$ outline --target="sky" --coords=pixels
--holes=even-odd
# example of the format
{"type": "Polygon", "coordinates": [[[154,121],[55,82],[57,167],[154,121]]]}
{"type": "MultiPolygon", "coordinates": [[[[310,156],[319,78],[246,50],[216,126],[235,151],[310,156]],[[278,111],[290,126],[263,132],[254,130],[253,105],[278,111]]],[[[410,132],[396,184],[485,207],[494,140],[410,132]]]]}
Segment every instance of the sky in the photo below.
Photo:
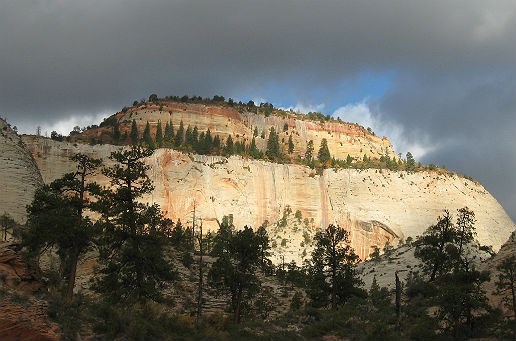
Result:
{"type": "Polygon", "coordinates": [[[1,0],[0,5],[0,114],[22,133],[35,133],[37,125],[49,134],[54,129],[66,135],[75,125],[84,126],[98,123],[105,117],[152,93],[162,96],[187,94],[211,97],[216,94],[242,101],[271,102],[277,107],[306,111],[318,111],[372,128],[379,135],[388,136],[399,153],[412,152],[418,161],[437,164],[476,178],[498,199],[512,218],[516,218],[516,0],[416,1],[377,0],[363,1],[329,0],[165,0],[161,1],[111,0],[74,1],[70,0],[1,0]]]}

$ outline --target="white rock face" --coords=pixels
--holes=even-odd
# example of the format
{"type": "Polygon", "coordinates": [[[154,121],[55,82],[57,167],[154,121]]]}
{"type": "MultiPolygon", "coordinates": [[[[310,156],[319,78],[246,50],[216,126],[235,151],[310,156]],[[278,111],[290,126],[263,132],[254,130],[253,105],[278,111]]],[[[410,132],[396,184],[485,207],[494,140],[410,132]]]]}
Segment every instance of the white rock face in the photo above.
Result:
{"type": "MultiPolygon", "coordinates": [[[[167,216],[174,220],[181,219],[182,223],[191,221],[195,203],[197,217],[202,219],[205,228],[216,229],[223,215],[233,214],[236,227],[247,225],[257,227],[267,220],[273,224],[281,219],[285,212],[291,211],[290,222],[296,211],[300,211],[303,219],[313,220],[309,225],[318,228],[333,223],[347,228],[351,234],[352,245],[362,259],[367,257],[375,245],[382,247],[386,242],[419,235],[447,209],[453,214],[459,208],[467,206],[476,213],[478,238],[482,244],[491,245],[497,251],[516,227],[497,201],[479,184],[457,176],[447,176],[432,172],[421,172],[415,173],[348,169],[335,171],[327,168],[322,175],[317,175],[309,168],[298,165],[285,165],[233,157],[228,158],[212,156],[187,155],[168,149],[159,149],[147,161],[150,166],[149,176],[154,181],[155,189],[145,200],[158,203],[167,216]]],[[[110,152],[121,147],[107,145],[97,146],[59,142],[29,136],[24,139],[35,158],[46,183],[73,169],[68,157],[79,152],[106,159],[110,152]]],[[[281,232],[291,246],[285,250],[286,257],[285,261],[298,260],[302,251],[310,253],[309,242],[302,237],[304,224],[300,222],[300,228],[281,232]]],[[[107,185],[106,179],[100,176],[96,180],[107,185]]]]}
{"type": "Polygon", "coordinates": [[[0,119],[0,214],[7,213],[19,223],[25,222],[26,218],[26,205],[31,204],[36,187],[42,184],[42,179],[35,162],[31,154],[27,149],[20,138],[8,125],[4,120],[0,119]]]}

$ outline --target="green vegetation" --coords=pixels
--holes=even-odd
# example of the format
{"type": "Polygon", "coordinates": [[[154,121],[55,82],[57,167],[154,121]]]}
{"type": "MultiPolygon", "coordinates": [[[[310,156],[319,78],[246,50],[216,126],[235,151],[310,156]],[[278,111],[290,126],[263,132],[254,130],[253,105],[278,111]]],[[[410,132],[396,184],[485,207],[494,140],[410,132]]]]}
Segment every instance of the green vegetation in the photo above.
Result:
{"type": "Polygon", "coordinates": [[[151,192],[153,188],[152,184],[146,173],[148,167],[143,163],[143,159],[151,155],[153,151],[136,146],[128,150],[112,153],[110,158],[116,162],[114,166],[104,169],[103,173],[111,180],[111,188],[98,188],[95,193],[97,200],[93,207],[102,217],[96,224],[101,233],[98,243],[100,254],[99,260],[102,266],[94,288],[113,304],[140,303],[150,300],[161,301],[163,283],[174,278],[172,269],[165,256],[166,231],[170,228],[170,222],[164,218],[158,206],[139,203],[138,198],[151,192]]]}
{"type": "MultiPolygon", "coordinates": [[[[274,266],[270,260],[272,243],[269,237],[267,222],[255,230],[249,227],[235,228],[231,215],[223,218],[216,233],[202,234],[202,226],[184,226],[164,218],[158,206],[139,203],[138,199],[152,190],[152,184],[146,174],[147,168],[142,160],[152,154],[152,150],[134,146],[127,150],[111,154],[114,165],[101,171],[112,181],[109,189],[90,182],[90,176],[100,167],[100,162],[80,154],[73,158],[77,165],[77,170],[38,190],[29,209],[29,219],[21,234],[22,245],[37,266],[41,254],[51,249],[59,256],[59,266],[45,271],[47,289],[40,294],[49,302],[48,315],[62,326],[64,340],[75,340],[82,332],[103,339],[146,340],[191,340],[200,339],[223,340],[312,340],[334,338],[357,340],[460,340],[493,336],[509,339],[514,337],[514,315],[503,318],[488,303],[482,284],[488,280],[489,274],[475,269],[474,257],[481,248],[475,241],[475,214],[467,208],[458,209],[456,221],[448,211],[413,242],[415,254],[423,263],[423,273],[411,272],[404,284],[396,275],[394,292],[379,286],[376,277],[367,292],[356,269],[358,258],[349,243],[349,232],[332,224],[315,233],[312,257],[301,266],[293,262],[274,266]],[[98,294],[94,300],[80,294],[71,296],[75,274],[72,270],[93,244],[99,251],[100,268],[95,270],[93,287],[98,294]],[[227,309],[203,314],[206,296],[225,298],[227,309]],[[188,294],[196,291],[197,301],[189,301],[188,294]],[[97,211],[93,221],[85,212],[97,211]],[[180,296],[185,302],[174,301],[180,296]],[[204,264],[202,256],[210,258],[204,264]]],[[[498,268],[497,290],[504,295],[507,308],[514,312],[515,300],[515,259],[509,256],[498,268]]],[[[288,225],[292,208],[286,207],[278,224],[288,225]]],[[[298,224],[304,219],[298,209],[293,216],[298,224]]],[[[384,258],[377,248],[373,257],[377,262],[384,258]]],[[[393,257],[395,250],[390,246],[383,249],[393,257]]],[[[304,230],[305,243],[311,242],[309,234],[304,230]]],[[[190,129],[193,144],[196,129],[190,129]]],[[[11,226],[10,220],[5,219],[3,226],[11,226]]],[[[291,241],[283,237],[285,246],[291,241]]]]}
{"type": "Polygon", "coordinates": [[[80,256],[86,252],[92,241],[93,235],[93,224],[85,214],[90,205],[87,195],[94,188],[95,184],[85,185],[88,178],[95,173],[101,162],[97,159],[93,159],[83,154],[77,154],[71,158],[76,164],[76,172],[67,174],[48,185],[43,186],[37,189],[32,203],[27,209],[29,217],[26,228],[23,233],[23,244],[33,257],[39,258],[40,254],[49,248],[55,248],[62,264],[61,271],[61,276],[66,279],[66,301],[71,302],[74,289],[77,264],[80,256]]]}

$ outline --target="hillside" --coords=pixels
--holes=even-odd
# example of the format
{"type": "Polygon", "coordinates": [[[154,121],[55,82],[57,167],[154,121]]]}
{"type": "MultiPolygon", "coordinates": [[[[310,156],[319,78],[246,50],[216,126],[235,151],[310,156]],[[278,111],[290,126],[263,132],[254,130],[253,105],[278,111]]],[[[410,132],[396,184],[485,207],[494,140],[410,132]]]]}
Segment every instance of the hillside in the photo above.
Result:
{"type": "Polygon", "coordinates": [[[230,105],[226,103],[186,103],[163,99],[139,104],[123,110],[106,119],[99,127],[92,127],[72,136],[71,142],[96,143],[107,143],[130,144],[131,121],[135,120],[140,136],[142,135],[147,122],[149,122],[152,137],[156,136],[157,126],[160,120],[163,130],[167,122],[171,123],[176,133],[182,120],[185,131],[189,125],[192,129],[196,126],[199,134],[204,133],[209,129],[212,136],[218,135],[223,143],[230,135],[234,141],[249,145],[257,129],[256,144],[260,150],[265,151],[270,129],[272,126],[279,135],[280,145],[284,153],[287,154],[288,140],[291,135],[294,145],[293,158],[304,156],[308,141],[313,140],[316,154],[323,138],[327,138],[329,151],[333,157],[343,160],[349,155],[354,158],[362,159],[364,155],[373,158],[379,158],[383,156],[397,157],[390,141],[385,137],[381,138],[357,124],[337,121],[324,118],[323,114],[309,116],[282,110],[243,105],[230,105]],[[115,126],[119,129],[121,136],[118,140],[113,138],[115,126]],[[319,120],[311,120],[310,117],[319,117],[319,120]]]}
{"type": "MultiPolygon", "coordinates": [[[[187,154],[168,149],[158,149],[147,161],[150,167],[149,174],[155,185],[155,191],[145,200],[158,203],[167,216],[174,220],[191,221],[195,203],[197,217],[202,218],[207,229],[216,229],[223,215],[233,214],[236,225],[257,227],[267,219],[279,250],[285,257],[285,262],[291,259],[300,260],[304,254],[309,254],[311,239],[316,229],[335,222],[351,231],[352,244],[361,258],[365,259],[376,245],[381,247],[387,242],[396,245],[398,240],[417,236],[432,224],[445,208],[453,211],[466,205],[476,213],[478,238],[482,244],[492,245],[496,251],[515,229],[515,225],[496,200],[480,184],[456,175],[443,175],[436,171],[420,172],[398,172],[374,169],[362,170],[358,169],[324,170],[320,176],[307,166],[288,164],[278,164],[235,156],[227,158],[218,156],[207,156],[187,154]],[[299,220],[294,217],[298,210],[302,216],[299,220]]],[[[106,160],[110,153],[120,147],[109,145],[91,145],[53,141],[42,137],[24,136],[23,140],[35,158],[45,182],[49,182],[73,168],[69,157],[79,151],[106,160]]],[[[105,184],[105,179],[99,175],[98,181],[105,184]]]]}

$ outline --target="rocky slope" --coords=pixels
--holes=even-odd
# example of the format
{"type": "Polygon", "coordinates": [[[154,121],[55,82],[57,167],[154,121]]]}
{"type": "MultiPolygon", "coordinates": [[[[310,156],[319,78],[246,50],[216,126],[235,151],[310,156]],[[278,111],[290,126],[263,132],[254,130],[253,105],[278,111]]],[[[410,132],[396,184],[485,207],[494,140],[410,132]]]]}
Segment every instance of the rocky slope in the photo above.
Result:
{"type": "Polygon", "coordinates": [[[36,280],[34,275],[23,260],[21,256],[16,250],[16,245],[8,243],[0,242],[0,340],[7,341],[25,340],[30,341],[56,341],[61,339],[59,326],[54,322],[50,321],[47,314],[48,304],[46,301],[39,299],[34,296],[37,291],[41,288],[41,284],[36,280]]]}
{"type": "Polygon", "coordinates": [[[259,131],[255,143],[264,152],[266,148],[266,143],[270,128],[274,127],[279,136],[282,148],[286,153],[289,135],[292,135],[294,146],[294,156],[301,156],[305,154],[307,141],[314,140],[315,156],[322,140],[326,137],[331,155],[339,159],[345,160],[348,154],[352,157],[361,158],[365,155],[369,157],[378,158],[383,155],[397,157],[390,141],[385,137],[378,137],[357,124],[332,121],[319,122],[303,119],[305,116],[283,111],[281,115],[264,116],[243,108],[237,108],[227,105],[182,103],[165,100],[157,102],[146,102],[145,104],[128,108],[112,116],[106,125],[88,130],[72,137],[73,141],[111,143],[113,130],[112,123],[116,121],[120,124],[120,133],[129,135],[132,120],[136,121],[141,138],[147,121],[149,122],[152,136],[155,136],[158,121],[162,121],[162,129],[167,122],[171,122],[176,132],[182,120],[186,129],[189,124],[192,128],[196,125],[200,133],[210,129],[212,136],[219,135],[224,142],[230,134],[235,142],[239,141],[249,144],[252,139],[255,128],[259,131]],[[260,137],[263,131],[266,139],[260,137]]]}
{"type": "Polygon", "coordinates": [[[42,180],[35,162],[31,154],[27,149],[19,137],[4,120],[0,119],[0,214],[7,213],[18,222],[24,222],[26,218],[25,206],[32,201],[35,189],[38,185],[42,184],[42,180]]]}
{"type": "MultiPolygon", "coordinates": [[[[251,160],[238,157],[225,157],[188,155],[167,149],[159,149],[147,161],[151,168],[149,174],[156,188],[146,200],[158,203],[168,217],[185,222],[190,222],[195,205],[197,218],[201,218],[208,229],[216,229],[218,220],[224,215],[233,214],[236,226],[250,225],[256,227],[268,220],[274,241],[285,261],[298,260],[310,252],[314,230],[335,222],[351,231],[352,245],[362,258],[366,258],[375,244],[379,246],[422,233],[447,208],[453,213],[456,209],[467,206],[476,213],[478,238],[482,244],[492,245],[496,251],[515,229],[515,225],[495,199],[479,184],[455,175],[441,175],[436,172],[424,172],[412,173],[370,169],[366,170],[346,169],[336,171],[328,168],[319,176],[309,168],[299,165],[276,164],[258,160],[251,160]],[[297,210],[301,215],[300,219],[294,217],[297,210]]],[[[46,183],[73,169],[68,157],[77,152],[81,152],[106,159],[109,153],[121,147],[106,145],[90,145],[59,142],[32,136],[25,136],[24,141],[34,157],[46,183]]],[[[106,180],[99,176],[96,180],[105,184],[106,180]]]]}

